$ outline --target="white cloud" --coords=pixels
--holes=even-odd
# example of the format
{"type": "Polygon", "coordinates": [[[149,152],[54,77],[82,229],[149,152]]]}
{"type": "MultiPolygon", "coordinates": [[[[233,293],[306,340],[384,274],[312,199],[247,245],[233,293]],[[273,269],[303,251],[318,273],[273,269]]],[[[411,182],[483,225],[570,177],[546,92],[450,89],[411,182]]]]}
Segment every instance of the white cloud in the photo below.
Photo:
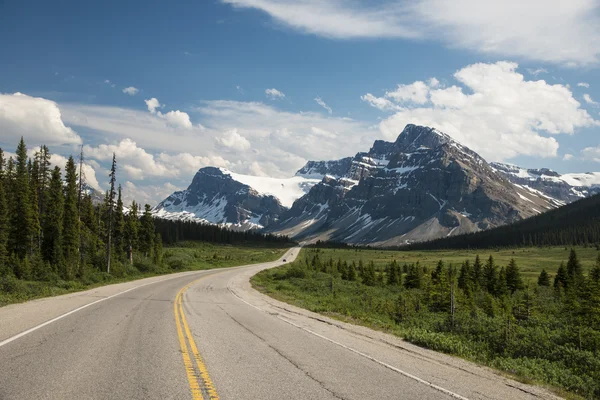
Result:
{"type": "Polygon", "coordinates": [[[273,100],[279,100],[285,98],[285,94],[282,92],[274,88],[270,88],[272,89],[266,89],[265,92],[266,96],[273,100]]]}
{"type": "Polygon", "coordinates": [[[245,92],[243,88],[243,86],[242,88],[239,84],[238,86],[237,84],[236,89],[240,94],[244,94],[245,92]]]}
{"type": "Polygon", "coordinates": [[[33,145],[45,144],[52,145],[66,145],[81,144],[81,139],[75,131],[65,125],[61,111],[55,102],[43,98],[33,97],[19,93],[13,94],[0,94],[0,143],[15,145],[22,136],[28,144],[33,145]]]}
{"type": "Polygon", "coordinates": [[[164,107],[155,97],[150,99],[144,100],[147,106],[149,112],[166,121],[168,125],[177,128],[183,128],[190,129],[192,128],[192,124],[188,114],[184,112],[178,110],[166,112],[168,113],[164,114],[156,109],[164,107]]]}
{"type": "Polygon", "coordinates": [[[543,74],[548,73],[548,70],[547,70],[543,68],[534,69],[530,68],[528,68],[526,69],[529,74],[534,76],[536,77],[540,74],[545,73],[543,74]]]}
{"type": "Polygon", "coordinates": [[[589,83],[583,82],[581,82],[576,85],[579,87],[589,88],[590,87],[589,83]]]}
{"type": "Polygon", "coordinates": [[[563,156],[563,160],[566,161],[572,160],[574,156],[572,154],[568,154],[568,153],[563,156]]]}
{"type": "Polygon", "coordinates": [[[275,177],[289,177],[308,160],[326,160],[344,157],[370,147],[378,134],[372,127],[365,123],[347,118],[339,118],[313,112],[303,112],[295,113],[282,111],[262,103],[250,102],[224,101],[206,101],[198,110],[203,116],[206,124],[219,137],[229,130],[236,129],[239,134],[251,141],[253,149],[243,152],[220,152],[223,157],[233,162],[230,169],[240,173],[258,173],[257,164],[263,173],[275,177]]]}
{"type": "Polygon", "coordinates": [[[596,147],[590,147],[584,148],[581,152],[582,158],[589,161],[600,162],[600,146],[596,147]]]}
{"type": "Polygon", "coordinates": [[[110,81],[110,80],[107,79],[103,82],[113,88],[116,86],[115,84],[110,81]]]}
{"type": "Polygon", "coordinates": [[[140,90],[132,86],[121,89],[123,90],[122,91],[122,92],[131,96],[132,96],[136,95],[139,91],[140,90]]]}
{"type": "Polygon", "coordinates": [[[231,164],[221,157],[209,155],[205,156],[195,156],[187,152],[172,154],[165,152],[153,154],[141,147],[134,141],[130,139],[123,139],[117,144],[101,144],[96,147],[84,145],[84,152],[90,164],[95,160],[111,163],[113,152],[116,157],[118,170],[122,170],[129,179],[140,180],[151,177],[166,178],[181,177],[186,179],[200,168],[208,166],[227,167],[231,164]]]}
{"type": "Polygon", "coordinates": [[[370,93],[368,93],[360,97],[362,98],[360,99],[368,103],[372,106],[382,111],[397,111],[403,108],[389,100],[384,98],[380,98],[375,96],[370,93]]]}
{"type": "Polygon", "coordinates": [[[234,150],[243,151],[250,149],[251,145],[249,141],[238,133],[237,129],[231,129],[223,134],[222,137],[216,138],[217,142],[226,147],[230,148],[234,150]]]}
{"type": "Polygon", "coordinates": [[[317,104],[324,108],[330,114],[332,114],[332,109],[318,96],[314,99],[317,104]]]}
{"type": "MultiPolygon", "coordinates": [[[[96,172],[92,165],[93,164],[90,160],[84,162],[82,166],[82,171],[85,183],[86,183],[94,189],[101,190],[101,187],[98,181],[96,176],[96,172]]],[[[62,175],[64,179],[65,167],[68,158],[64,156],[57,154],[51,154],[50,161],[52,165],[57,166],[62,169],[62,175]]],[[[34,151],[38,149],[32,149],[34,151]]],[[[76,172],[79,173],[79,170],[76,172]]]]}
{"type": "Polygon", "coordinates": [[[167,197],[174,192],[183,189],[168,182],[161,185],[157,184],[136,184],[127,180],[123,186],[123,199],[125,204],[128,205],[134,200],[143,208],[145,203],[153,206],[167,197]]]}
{"type": "Polygon", "coordinates": [[[591,105],[594,106],[598,106],[599,104],[599,103],[593,100],[589,94],[584,94],[583,97],[586,103],[591,105]]]}
{"type": "MultiPolygon", "coordinates": [[[[456,72],[453,77],[461,84],[443,88],[433,88],[419,84],[422,90],[417,98],[429,100],[423,104],[408,105],[380,123],[380,130],[388,140],[395,139],[407,123],[412,123],[433,126],[445,132],[490,160],[507,159],[518,155],[541,156],[557,156],[558,142],[547,134],[573,134],[578,127],[600,126],[600,122],[594,120],[574,97],[568,87],[559,84],[551,85],[542,80],[528,81],[516,71],[517,63],[499,62],[494,64],[473,64],[456,72]]],[[[405,100],[407,96],[397,96],[398,100],[405,100]]]]}
{"type": "Polygon", "coordinates": [[[156,109],[161,107],[161,105],[158,100],[159,99],[153,98],[149,98],[151,99],[144,100],[144,101],[146,104],[149,112],[154,114],[156,111],[156,109]]]}
{"type": "Polygon", "coordinates": [[[581,65],[598,63],[600,56],[600,20],[598,2],[594,0],[575,0],[568,2],[560,0],[507,0],[494,2],[475,0],[416,0],[412,1],[388,0],[374,2],[305,0],[220,0],[237,8],[252,8],[265,12],[280,24],[304,33],[339,39],[368,38],[384,38],[427,39],[444,42],[450,47],[459,47],[483,53],[572,65],[581,65]]]}
{"type": "MultiPolygon", "coordinates": [[[[429,88],[428,85],[421,81],[417,81],[408,85],[398,85],[395,91],[387,92],[384,97],[390,98],[399,103],[408,103],[423,104],[428,101],[429,88]]],[[[439,82],[435,77],[430,80],[437,86],[439,82]]]]}
{"type": "Polygon", "coordinates": [[[84,153],[89,157],[101,161],[106,161],[110,162],[114,152],[117,162],[117,167],[125,171],[126,175],[134,179],[142,179],[146,176],[163,177],[173,177],[178,175],[177,168],[172,168],[156,160],[154,156],[142,148],[137,146],[136,142],[130,139],[123,139],[117,144],[101,144],[95,147],[84,145],[84,153]]]}

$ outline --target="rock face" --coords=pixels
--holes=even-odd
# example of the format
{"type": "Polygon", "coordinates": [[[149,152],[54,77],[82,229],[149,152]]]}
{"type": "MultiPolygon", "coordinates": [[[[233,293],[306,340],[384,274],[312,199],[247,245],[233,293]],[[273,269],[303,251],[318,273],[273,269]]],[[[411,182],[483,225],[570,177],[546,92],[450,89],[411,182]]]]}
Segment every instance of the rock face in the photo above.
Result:
{"type": "Polygon", "coordinates": [[[529,187],[566,203],[568,203],[600,192],[600,173],[560,174],[547,168],[533,169],[525,169],[514,165],[502,163],[491,163],[492,168],[503,175],[509,180],[516,185],[529,187]]]}
{"type": "Polygon", "coordinates": [[[156,217],[198,220],[216,224],[224,224],[235,228],[244,229],[261,228],[276,222],[280,214],[286,210],[275,196],[261,194],[249,186],[235,180],[219,168],[207,167],[199,170],[186,190],[175,192],[156,206],[153,211],[156,217]]]}
{"type": "Polygon", "coordinates": [[[283,213],[278,221],[268,226],[266,231],[289,235],[299,240],[333,240],[351,243],[386,245],[395,245],[476,231],[502,225],[534,215],[562,204],[551,197],[528,186],[517,186],[508,181],[505,174],[498,172],[477,154],[438,130],[421,126],[407,125],[395,142],[375,141],[369,152],[359,153],[354,157],[331,162],[310,162],[297,173],[301,175],[323,176],[322,181],[311,188],[307,194],[294,202],[290,210],[283,213]]]}

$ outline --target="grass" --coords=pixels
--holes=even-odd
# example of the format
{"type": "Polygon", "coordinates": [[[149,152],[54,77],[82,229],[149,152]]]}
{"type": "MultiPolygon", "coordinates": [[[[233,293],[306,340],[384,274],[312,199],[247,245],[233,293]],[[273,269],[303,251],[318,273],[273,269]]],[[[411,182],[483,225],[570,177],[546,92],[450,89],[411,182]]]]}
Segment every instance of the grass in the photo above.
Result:
{"type": "MultiPolygon", "coordinates": [[[[544,385],[563,397],[572,398],[596,398],[600,392],[598,377],[600,373],[599,353],[600,331],[588,329],[583,337],[584,349],[577,349],[576,330],[569,322],[568,312],[561,300],[557,300],[552,288],[537,288],[535,282],[543,267],[553,276],[561,262],[566,262],[571,248],[553,247],[549,248],[527,248],[478,251],[460,250],[436,251],[398,251],[342,249],[303,249],[296,262],[260,272],[250,280],[256,289],[279,300],[343,321],[387,332],[423,347],[461,357],[500,370],[521,381],[544,385]],[[448,311],[434,311],[425,301],[434,292],[429,281],[422,290],[378,284],[367,286],[359,280],[351,281],[341,279],[339,273],[327,266],[316,268],[306,265],[306,257],[310,260],[316,255],[326,265],[331,258],[336,265],[337,260],[349,262],[373,262],[376,268],[382,268],[395,259],[400,265],[418,262],[432,271],[439,260],[458,266],[466,259],[473,260],[478,253],[484,262],[491,254],[498,265],[505,266],[511,258],[515,258],[525,280],[535,292],[532,320],[512,322],[510,338],[506,339],[506,316],[501,309],[502,304],[508,304],[515,309],[523,305],[524,292],[519,292],[505,300],[493,299],[493,312],[485,312],[485,296],[478,297],[476,310],[470,309],[470,300],[461,294],[458,299],[456,328],[448,328],[448,311]],[[399,318],[400,299],[407,304],[421,303],[420,311],[411,311],[399,318]]],[[[576,251],[586,273],[595,262],[599,251],[594,247],[577,247],[576,251]]]]}
{"type": "MultiPolygon", "coordinates": [[[[447,264],[459,266],[468,258],[472,263],[477,254],[484,263],[491,254],[497,265],[506,266],[511,258],[515,259],[525,279],[536,280],[542,269],[553,275],[561,263],[567,261],[571,247],[529,247],[526,248],[489,250],[447,250],[395,251],[363,249],[354,250],[344,249],[321,249],[320,260],[327,260],[331,257],[335,262],[339,259],[350,262],[362,259],[364,262],[373,261],[376,267],[386,265],[394,259],[398,261],[401,265],[419,262],[423,266],[433,268],[441,258],[447,264]]],[[[586,274],[594,264],[599,251],[595,247],[581,247],[574,247],[586,274]]]]}
{"type": "Polygon", "coordinates": [[[123,262],[119,263],[113,263],[113,273],[109,274],[95,270],[87,270],[81,279],[66,281],[60,279],[56,276],[52,276],[46,281],[29,281],[19,280],[11,276],[0,277],[0,306],[27,301],[38,298],[61,295],[106,285],[125,282],[138,279],[177,272],[224,268],[276,260],[282,256],[287,249],[281,246],[231,245],[226,245],[198,242],[184,242],[174,246],[165,248],[162,261],[159,265],[153,264],[147,260],[134,260],[133,266],[123,262]]]}

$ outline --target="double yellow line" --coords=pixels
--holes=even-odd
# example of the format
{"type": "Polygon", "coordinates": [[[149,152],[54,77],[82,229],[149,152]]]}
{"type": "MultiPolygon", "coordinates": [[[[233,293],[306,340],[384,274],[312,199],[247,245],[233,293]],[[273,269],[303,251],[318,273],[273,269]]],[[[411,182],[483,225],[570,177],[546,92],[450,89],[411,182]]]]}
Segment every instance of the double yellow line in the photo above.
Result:
{"type": "Polygon", "coordinates": [[[204,277],[194,281],[185,286],[177,293],[174,305],[174,311],[177,328],[177,331],[185,368],[192,395],[193,400],[204,400],[203,392],[205,392],[210,400],[218,400],[219,397],[209,376],[205,365],[200,355],[188,325],[183,311],[182,304],[183,295],[188,288],[200,280],[209,276],[204,277]],[[186,337],[189,344],[189,348],[197,366],[200,376],[197,375],[186,341],[186,337]]]}

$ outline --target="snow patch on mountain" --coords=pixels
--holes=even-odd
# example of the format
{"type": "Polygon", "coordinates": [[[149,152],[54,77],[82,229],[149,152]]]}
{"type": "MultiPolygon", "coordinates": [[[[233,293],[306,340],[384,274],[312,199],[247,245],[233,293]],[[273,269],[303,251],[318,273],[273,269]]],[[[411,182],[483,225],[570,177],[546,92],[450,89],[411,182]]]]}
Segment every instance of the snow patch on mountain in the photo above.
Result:
{"type": "Polygon", "coordinates": [[[259,194],[275,196],[280,201],[282,205],[288,208],[292,206],[293,202],[307,193],[311,187],[320,182],[323,177],[313,178],[309,178],[302,176],[296,176],[289,178],[276,178],[238,174],[222,168],[220,170],[225,174],[230,176],[235,180],[249,186],[258,192],[259,194]]]}

